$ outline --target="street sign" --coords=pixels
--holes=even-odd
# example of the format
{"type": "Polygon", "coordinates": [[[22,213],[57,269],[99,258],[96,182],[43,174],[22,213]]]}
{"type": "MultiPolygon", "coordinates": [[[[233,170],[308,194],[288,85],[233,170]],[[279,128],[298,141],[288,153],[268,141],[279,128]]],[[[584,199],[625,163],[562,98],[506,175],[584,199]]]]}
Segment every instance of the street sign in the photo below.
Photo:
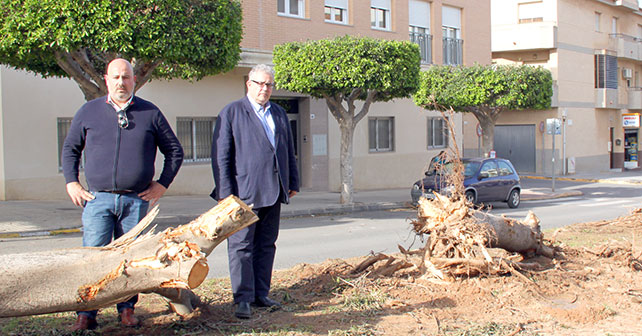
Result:
{"type": "Polygon", "coordinates": [[[561,134],[561,123],[560,119],[556,118],[550,118],[546,119],[546,133],[549,134],[555,134],[557,135],[561,134]]]}

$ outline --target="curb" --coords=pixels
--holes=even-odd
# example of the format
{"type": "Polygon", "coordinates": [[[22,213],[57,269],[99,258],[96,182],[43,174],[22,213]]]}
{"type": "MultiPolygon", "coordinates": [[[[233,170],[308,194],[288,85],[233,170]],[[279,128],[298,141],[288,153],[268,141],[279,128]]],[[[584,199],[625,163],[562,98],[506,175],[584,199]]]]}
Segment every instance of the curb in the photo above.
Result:
{"type": "Polygon", "coordinates": [[[72,233],[78,233],[82,232],[81,228],[70,228],[68,229],[63,229],[44,231],[34,231],[16,232],[0,233],[0,239],[17,238],[37,237],[46,236],[53,236],[72,233]]]}
{"type": "MultiPolygon", "coordinates": [[[[317,209],[288,210],[281,213],[281,218],[291,218],[307,216],[318,216],[357,212],[398,209],[411,206],[406,202],[380,202],[378,203],[355,203],[351,205],[340,205],[317,209]]],[[[0,239],[39,237],[54,236],[63,234],[82,233],[82,227],[65,229],[17,232],[12,232],[0,233],[0,239]]],[[[169,227],[178,223],[187,224],[199,216],[182,215],[176,216],[165,216],[157,218],[153,221],[152,226],[165,227],[169,227]]]]}
{"type": "Polygon", "coordinates": [[[521,198],[524,202],[525,201],[539,200],[554,199],[577,196],[581,196],[584,194],[580,191],[572,191],[568,192],[559,193],[551,194],[536,194],[536,193],[525,195],[527,194],[523,194],[521,198]]]}
{"type": "MultiPolygon", "coordinates": [[[[557,177],[554,179],[561,181],[581,182],[596,183],[616,184],[631,185],[642,185],[642,181],[632,180],[625,180],[603,179],[577,178],[567,177],[557,177]]],[[[544,176],[536,176],[524,175],[519,178],[535,179],[542,180],[552,180],[552,177],[544,176]]]]}

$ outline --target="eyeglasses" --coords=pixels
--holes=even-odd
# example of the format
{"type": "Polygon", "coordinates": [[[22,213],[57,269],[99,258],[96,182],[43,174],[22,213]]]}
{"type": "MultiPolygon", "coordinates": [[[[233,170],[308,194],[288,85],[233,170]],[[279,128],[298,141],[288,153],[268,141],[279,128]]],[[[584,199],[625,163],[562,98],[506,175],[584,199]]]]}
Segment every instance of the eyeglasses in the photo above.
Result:
{"type": "Polygon", "coordinates": [[[120,128],[125,129],[128,127],[128,119],[124,110],[119,110],[117,113],[118,120],[118,124],[120,128]]]}
{"type": "Polygon", "coordinates": [[[266,86],[269,88],[274,88],[275,84],[276,83],[268,82],[261,82],[254,80],[250,80],[261,87],[266,86]]]}

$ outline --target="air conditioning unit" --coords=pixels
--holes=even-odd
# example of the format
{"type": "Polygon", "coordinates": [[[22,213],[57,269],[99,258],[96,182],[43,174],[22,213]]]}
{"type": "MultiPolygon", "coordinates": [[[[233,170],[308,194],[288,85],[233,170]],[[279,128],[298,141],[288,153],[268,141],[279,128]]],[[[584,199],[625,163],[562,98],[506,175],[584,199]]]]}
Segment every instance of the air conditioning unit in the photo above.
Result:
{"type": "Polygon", "coordinates": [[[632,69],[628,68],[623,68],[622,71],[622,77],[625,79],[631,79],[633,77],[633,73],[632,69]]]}

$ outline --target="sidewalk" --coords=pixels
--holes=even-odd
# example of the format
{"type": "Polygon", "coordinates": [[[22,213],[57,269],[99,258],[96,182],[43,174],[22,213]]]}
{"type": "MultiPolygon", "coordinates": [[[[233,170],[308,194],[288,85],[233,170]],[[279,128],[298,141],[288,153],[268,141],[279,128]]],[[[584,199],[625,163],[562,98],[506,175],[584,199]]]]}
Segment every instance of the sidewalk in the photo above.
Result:
{"type": "MultiPolygon", "coordinates": [[[[0,239],[36,236],[48,236],[60,234],[80,232],[81,224],[81,209],[73,205],[70,200],[60,200],[58,201],[0,201],[0,239]]],[[[339,205],[340,194],[336,192],[302,192],[296,195],[288,205],[282,207],[282,217],[309,216],[391,209],[410,207],[410,188],[399,189],[357,191],[354,195],[354,205],[339,205]]],[[[160,202],[160,212],[154,223],[158,225],[158,230],[177,225],[186,224],[215,205],[211,198],[204,196],[164,196],[160,202]]],[[[642,184],[642,171],[632,171],[586,175],[582,174],[556,177],[558,181],[569,180],[593,183],[642,184]]],[[[522,189],[522,201],[580,196],[581,191],[560,189],[553,192],[548,188],[522,189]]],[[[551,176],[522,176],[523,179],[551,179],[551,176]]]]}

